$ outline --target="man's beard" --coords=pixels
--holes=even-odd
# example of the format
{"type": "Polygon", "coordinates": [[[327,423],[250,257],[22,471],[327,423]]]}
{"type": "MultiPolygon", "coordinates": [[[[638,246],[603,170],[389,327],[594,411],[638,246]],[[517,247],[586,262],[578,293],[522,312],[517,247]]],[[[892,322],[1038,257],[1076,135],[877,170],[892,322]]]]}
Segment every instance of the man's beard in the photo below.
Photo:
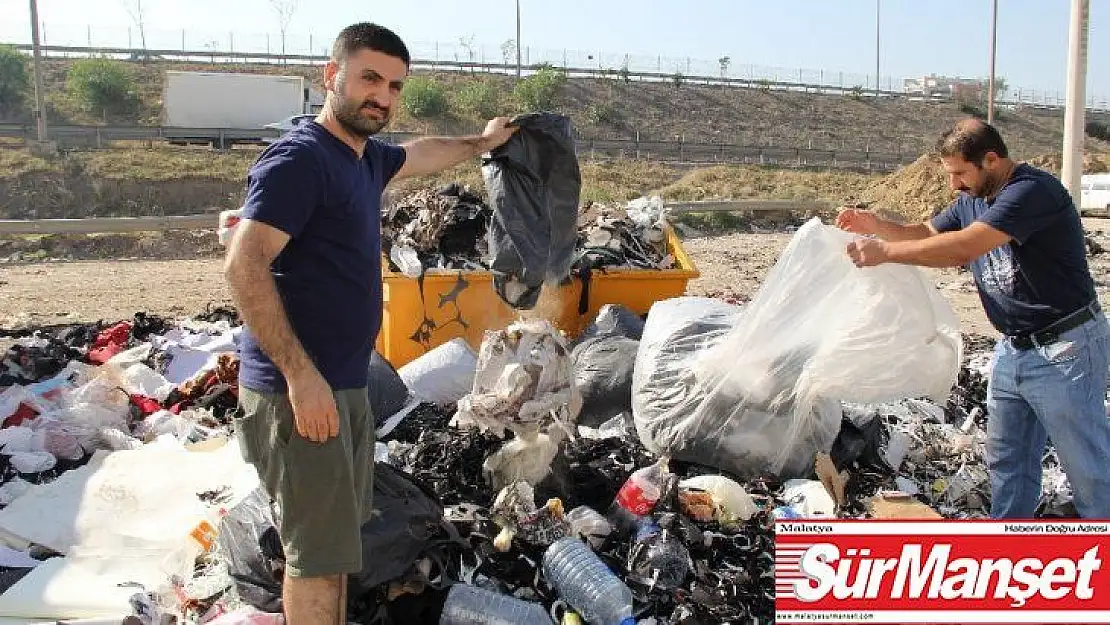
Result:
{"type": "Polygon", "coordinates": [[[342,95],[345,91],[344,84],[340,82],[336,85],[334,114],[337,120],[344,129],[356,136],[367,138],[380,132],[390,122],[390,110],[379,107],[371,101],[359,101],[350,99],[342,95]],[[383,115],[380,120],[367,117],[361,112],[367,107],[377,109],[383,115]]]}
{"type": "Polygon", "coordinates": [[[991,197],[997,194],[1005,182],[1005,174],[1001,173],[995,174],[988,172],[984,172],[984,178],[981,184],[972,189],[963,189],[974,197],[986,199],[991,197]]]}

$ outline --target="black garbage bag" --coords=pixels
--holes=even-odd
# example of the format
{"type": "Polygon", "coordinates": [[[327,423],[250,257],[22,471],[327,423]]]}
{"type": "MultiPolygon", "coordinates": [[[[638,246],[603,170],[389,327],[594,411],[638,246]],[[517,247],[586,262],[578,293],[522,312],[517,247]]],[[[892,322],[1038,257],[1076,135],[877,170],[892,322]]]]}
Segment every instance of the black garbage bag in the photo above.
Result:
{"type": "Polygon", "coordinates": [[[453,528],[444,518],[443,508],[433,495],[407,474],[387,464],[378,462],[375,466],[372,518],[362,525],[363,570],[359,573],[350,575],[348,581],[348,593],[351,598],[373,591],[377,586],[403,576],[433,543],[453,534],[453,528]]]}
{"type": "Polygon", "coordinates": [[[632,380],[639,341],[619,336],[603,336],[587,339],[574,348],[571,355],[575,384],[581,394],[583,402],[578,424],[590,427],[597,427],[614,416],[631,411],[632,391],[632,380]]]}
{"type": "Polygon", "coordinates": [[[392,365],[375,351],[371,355],[368,374],[368,393],[369,405],[375,420],[376,427],[380,427],[385,420],[402,409],[408,401],[409,390],[392,365]]]}
{"type": "Polygon", "coordinates": [[[639,341],[642,336],[645,323],[643,318],[627,308],[618,304],[607,304],[601,307],[594,322],[589,325],[579,337],[578,342],[582,342],[590,338],[602,336],[621,336],[639,341]]]}
{"type": "Polygon", "coordinates": [[[884,458],[886,433],[882,419],[874,418],[859,427],[849,418],[845,417],[842,421],[841,429],[829,453],[838,472],[857,463],[862,467],[887,472],[892,471],[884,458]]]}
{"type": "Polygon", "coordinates": [[[532,113],[515,118],[512,123],[520,129],[504,145],[492,151],[483,165],[483,174],[494,216],[488,232],[489,249],[495,290],[504,302],[516,309],[530,309],[535,306],[544,282],[561,282],[568,277],[574,261],[581,180],[570,117],[551,113],[532,113]]]}
{"type": "MultiPolygon", "coordinates": [[[[417,561],[443,544],[458,540],[457,532],[444,518],[442,506],[428,491],[407,474],[385,463],[375,463],[372,518],[361,527],[363,571],[348,576],[348,594],[350,606],[364,612],[363,599],[382,585],[404,576],[417,561]]],[[[284,556],[266,494],[260,488],[230,511],[221,522],[219,534],[219,549],[229,562],[229,571],[243,600],[258,609],[269,612],[281,612],[281,573],[284,567],[284,556]]]]}

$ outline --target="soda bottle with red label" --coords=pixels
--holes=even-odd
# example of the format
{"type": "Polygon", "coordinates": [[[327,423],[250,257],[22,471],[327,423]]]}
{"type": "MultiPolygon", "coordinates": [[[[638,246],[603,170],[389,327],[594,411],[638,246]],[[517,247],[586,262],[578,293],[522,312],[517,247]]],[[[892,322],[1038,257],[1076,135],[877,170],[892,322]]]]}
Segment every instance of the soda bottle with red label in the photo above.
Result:
{"type": "Polygon", "coordinates": [[[668,467],[669,459],[666,455],[654,464],[640,469],[632,473],[618,492],[608,514],[613,523],[624,531],[630,531],[635,525],[638,519],[652,512],[661,497],[670,475],[668,467]]]}

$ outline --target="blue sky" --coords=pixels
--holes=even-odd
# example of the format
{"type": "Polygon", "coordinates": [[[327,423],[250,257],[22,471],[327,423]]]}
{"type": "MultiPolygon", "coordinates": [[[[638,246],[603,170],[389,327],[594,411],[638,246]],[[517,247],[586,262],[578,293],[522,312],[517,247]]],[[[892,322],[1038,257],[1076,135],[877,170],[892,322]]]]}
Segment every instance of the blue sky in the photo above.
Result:
{"type": "MultiPolygon", "coordinates": [[[[825,72],[824,79],[844,71],[846,83],[873,83],[875,60],[875,0],[638,0],[522,0],[522,39],[531,60],[559,61],[565,55],[570,63],[620,67],[627,53],[635,68],[674,72],[689,64],[690,73],[719,72],[718,57],[730,56],[730,75],[745,75],[747,64],[778,68],[773,74],[796,77],[799,69],[825,72]]],[[[475,59],[501,59],[500,44],[515,36],[514,0],[396,0],[389,2],[330,0],[311,11],[309,0],[298,0],[286,44],[290,52],[323,52],[334,33],[350,22],[370,19],[391,27],[409,42],[417,57],[465,58],[472,49],[475,59]]],[[[991,0],[880,0],[882,9],[881,83],[932,72],[953,76],[986,76],[988,69],[991,0]]],[[[262,51],[280,47],[277,17],[268,0],[142,0],[146,16],[148,47],[180,47],[184,29],[187,48],[202,49],[206,46],[262,51]]],[[[1013,87],[1064,92],[1070,0],[1000,0],[997,72],[1013,87]]],[[[94,45],[126,45],[131,20],[124,6],[137,0],[38,0],[48,43],[85,44],[90,37],[94,45]]],[[[1110,98],[1110,0],[1091,0],[1088,97],[1110,98]]],[[[29,42],[29,12],[27,0],[0,0],[0,41],[29,42]]],[[[132,30],[133,42],[138,45],[137,29],[132,30]]]]}

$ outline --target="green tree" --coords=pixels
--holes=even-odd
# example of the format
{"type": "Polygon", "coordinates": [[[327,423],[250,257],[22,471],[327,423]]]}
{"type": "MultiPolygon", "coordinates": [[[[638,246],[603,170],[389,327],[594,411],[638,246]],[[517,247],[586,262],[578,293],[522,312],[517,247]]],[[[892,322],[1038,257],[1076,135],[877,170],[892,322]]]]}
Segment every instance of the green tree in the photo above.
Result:
{"type": "Polygon", "coordinates": [[[501,113],[501,105],[497,88],[491,81],[483,80],[472,80],[463,84],[453,93],[454,107],[461,114],[479,117],[485,119],[494,117],[501,113]]]}
{"type": "Polygon", "coordinates": [[[629,66],[626,60],[624,65],[620,68],[618,74],[620,78],[625,84],[629,84],[631,81],[631,74],[629,66]]]}
{"type": "Polygon", "coordinates": [[[19,110],[24,106],[30,82],[28,68],[27,58],[15,48],[9,45],[0,45],[0,114],[10,115],[19,110]]]}
{"type": "Polygon", "coordinates": [[[1087,136],[1106,141],[1110,141],[1110,127],[1108,124],[1098,121],[1093,120],[1085,123],[1085,132],[1087,136]]]}
{"type": "Polygon", "coordinates": [[[610,124],[619,121],[619,113],[615,107],[609,103],[602,102],[600,103],[592,103],[586,107],[586,118],[591,122],[595,124],[610,124]]]}
{"type": "Polygon", "coordinates": [[[106,115],[126,113],[132,111],[138,101],[133,78],[124,63],[106,58],[89,58],[75,61],[68,72],[67,85],[70,92],[85,109],[91,112],[106,115]]]}
{"type": "Polygon", "coordinates": [[[441,116],[448,110],[448,102],[445,90],[440,84],[430,77],[426,76],[414,76],[406,82],[401,95],[401,105],[403,110],[412,117],[418,119],[426,119],[441,116]]]}
{"type": "Polygon", "coordinates": [[[549,65],[543,65],[535,73],[519,81],[514,88],[514,96],[520,105],[527,109],[534,111],[550,110],[554,108],[555,100],[567,80],[565,72],[554,68],[549,65]]]}
{"type": "Polygon", "coordinates": [[[996,75],[994,83],[994,94],[997,99],[1000,99],[1004,98],[1009,90],[1009,86],[1005,78],[997,76],[996,75]]]}

